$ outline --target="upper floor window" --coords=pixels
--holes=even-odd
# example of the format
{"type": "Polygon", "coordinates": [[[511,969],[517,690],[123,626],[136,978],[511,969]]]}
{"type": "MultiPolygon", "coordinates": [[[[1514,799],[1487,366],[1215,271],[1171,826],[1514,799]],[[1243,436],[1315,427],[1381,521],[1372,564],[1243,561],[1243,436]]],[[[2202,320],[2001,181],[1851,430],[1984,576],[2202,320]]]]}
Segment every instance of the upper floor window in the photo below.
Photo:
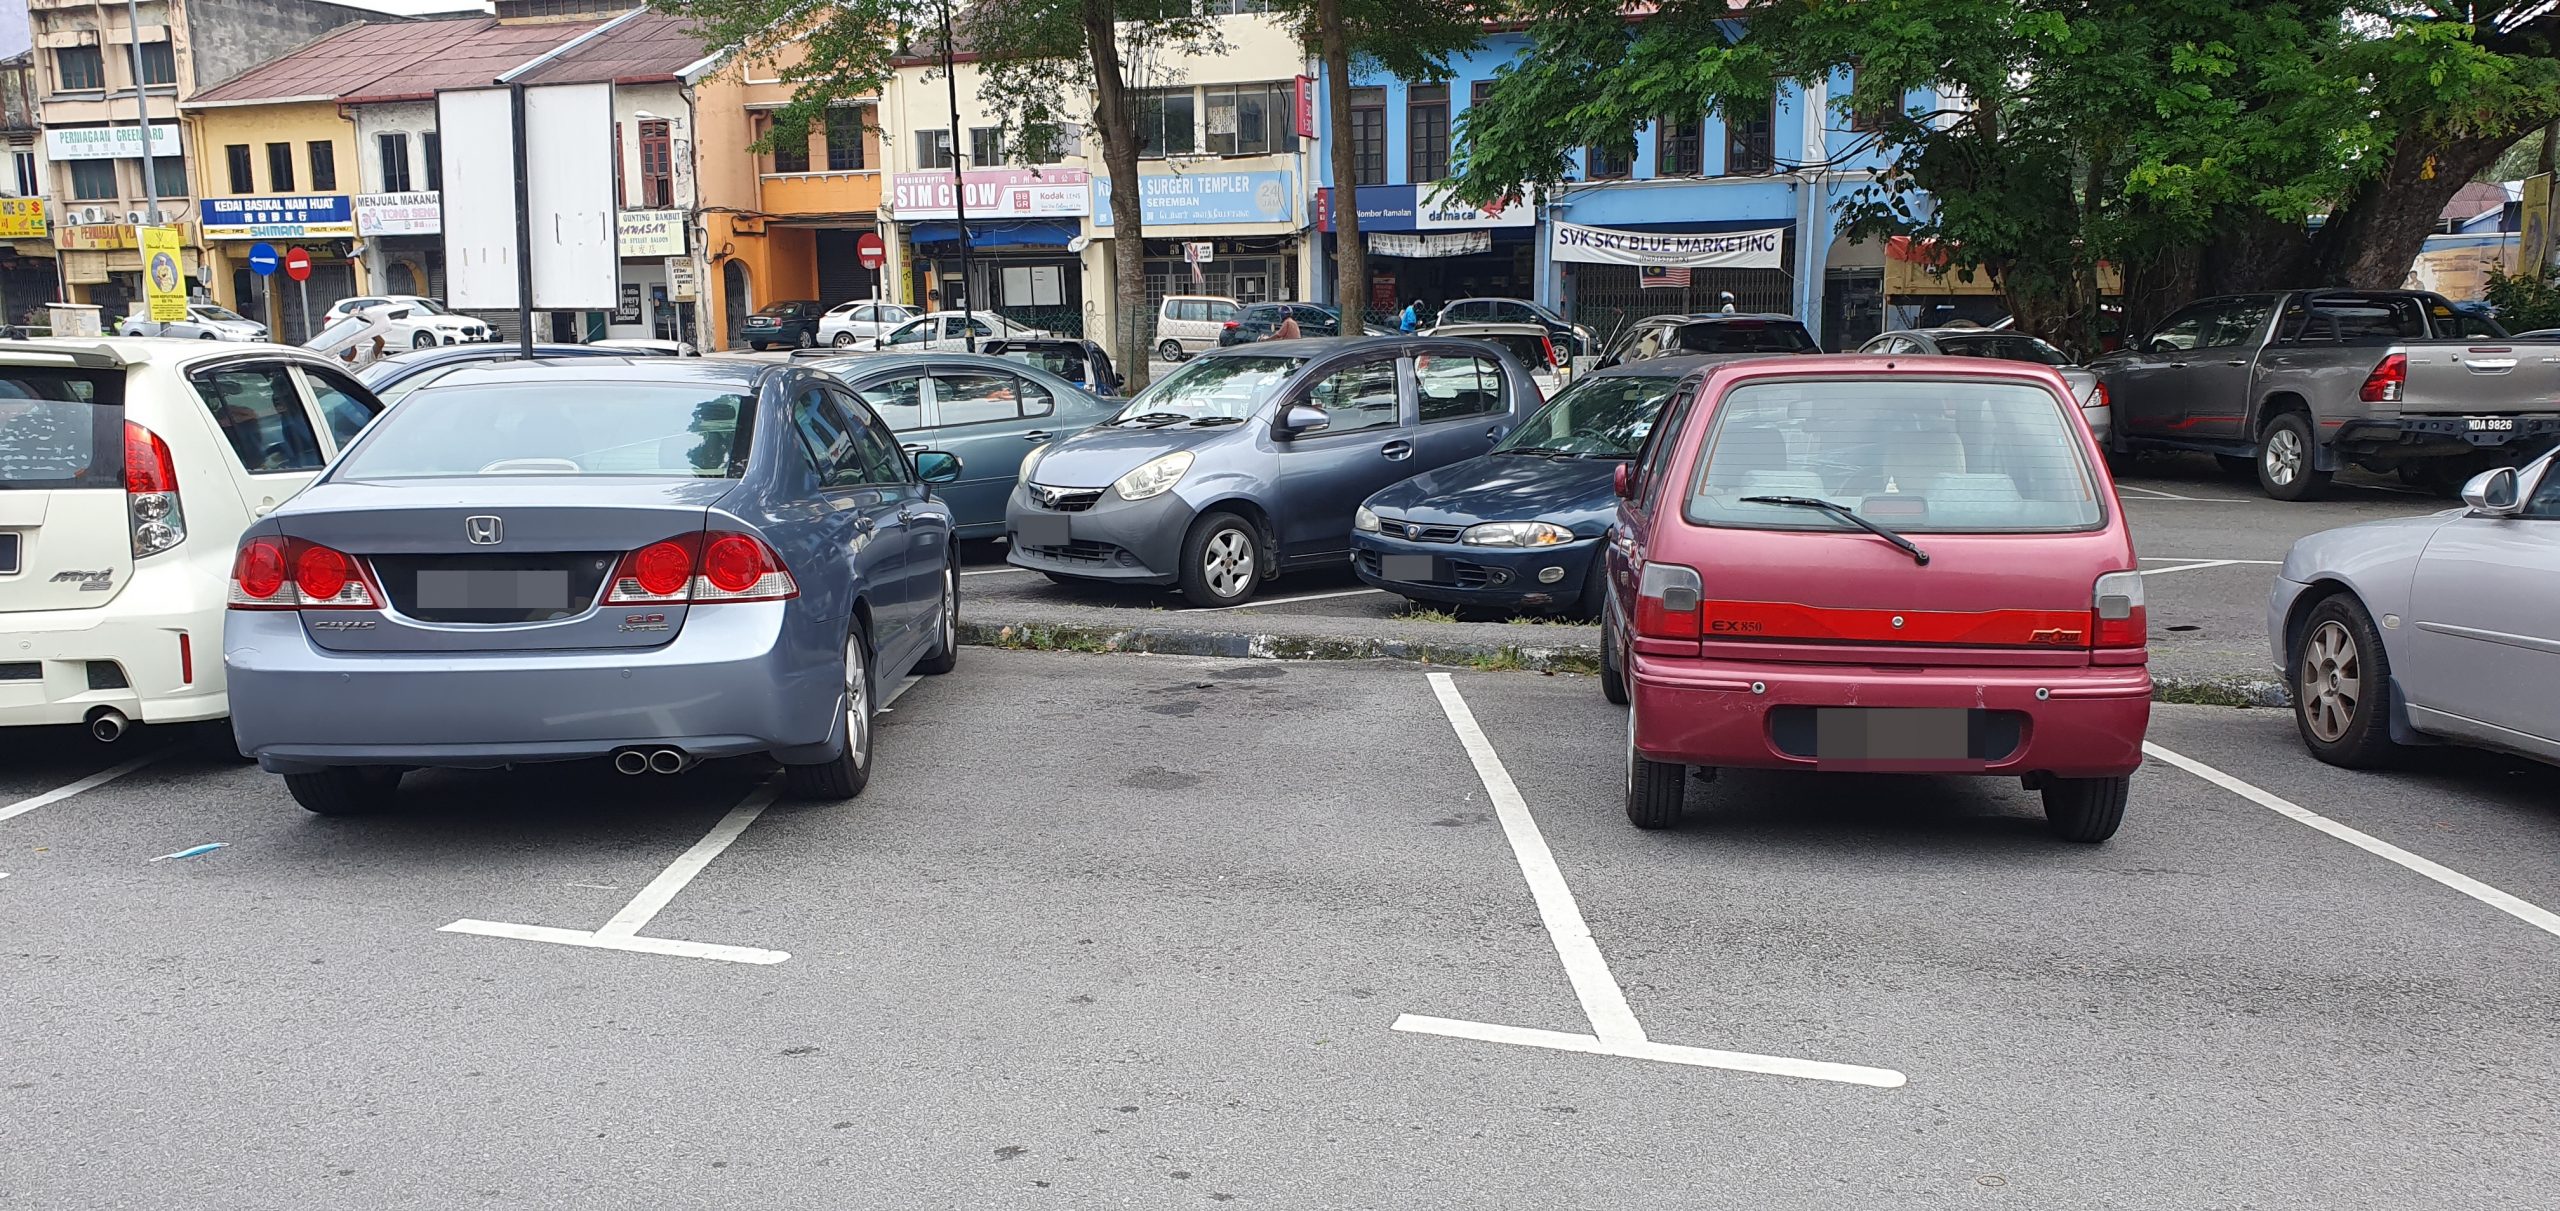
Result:
{"type": "Polygon", "coordinates": [[[1384,90],[1379,88],[1352,89],[1349,111],[1355,184],[1378,185],[1386,182],[1386,115],[1384,90]]]}
{"type": "Polygon", "coordinates": [[[854,171],[864,168],[865,117],[862,108],[839,106],[827,110],[824,132],[827,150],[827,166],[830,171],[854,171]]]}
{"type": "Polygon", "coordinates": [[[1656,175],[1662,177],[1695,176],[1703,173],[1703,121],[1697,118],[1682,119],[1664,118],[1657,122],[1657,160],[1656,175]]]}
{"type": "Polygon", "coordinates": [[[441,144],[439,131],[427,131],[420,134],[427,191],[441,191],[441,144]]]}
{"type": "Polygon", "coordinates": [[[940,169],[952,167],[954,162],[951,131],[936,129],[916,132],[917,151],[916,166],[921,169],[940,169]]]}
{"type": "Polygon", "coordinates": [[[648,208],[664,209],[673,206],[671,128],[668,120],[641,120],[638,127],[641,206],[648,208]]]}
{"type": "Polygon", "coordinates": [[[288,193],[295,190],[295,164],[291,142],[273,142],[266,145],[271,193],[288,193]]]}
{"type": "Polygon", "coordinates": [[[1586,180],[1625,179],[1631,174],[1634,155],[1633,142],[1629,141],[1613,145],[1593,144],[1585,148],[1586,180]]]}
{"type": "Polygon", "coordinates": [[[94,46],[73,46],[54,49],[57,91],[103,90],[105,86],[103,64],[100,49],[94,46]]]}
{"type": "Polygon", "coordinates": [[[1141,158],[1161,158],[1169,156],[1196,154],[1199,148],[1196,117],[1197,103],[1194,92],[1189,89],[1149,90],[1135,95],[1141,158]]]}
{"type": "Polygon", "coordinates": [[[165,41],[143,43],[141,47],[141,66],[143,82],[147,85],[174,85],[176,81],[174,57],[171,44],[165,41]]]}
{"type": "Polygon", "coordinates": [[[20,151],[14,153],[16,196],[35,197],[45,192],[38,178],[36,157],[32,151],[20,151]]]}
{"type": "Polygon", "coordinates": [[[1450,115],[1448,91],[1445,85],[1414,85],[1408,90],[1408,162],[1409,180],[1416,184],[1435,182],[1447,176],[1450,148],[1450,115]]]}
{"type": "Polygon", "coordinates": [[[183,156],[160,156],[151,159],[155,191],[164,200],[184,197],[192,192],[185,170],[183,156]]]}
{"type": "Polygon", "coordinates": [[[384,192],[407,192],[413,190],[413,184],[408,135],[400,132],[387,132],[377,135],[381,173],[381,187],[384,192]]]}
{"type": "Polygon", "coordinates": [[[313,140],[306,145],[310,166],[311,188],[316,191],[334,191],[337,187],[334,159],[334,143],[326,140],[313,140]]]}
{"type": "Polygon", "coordinates": [[[225,148],[229,190],[234,195],[247,195],[256,193],[251,147],[246,144],[231,144],[225,148]]]}
{"type": "Polygon", "coordinates": [[[116,166],[117,161],[108,159],[83,159],[70,161],[73,199],[85,201],[114,199],[119,196],[116,166]]]}
{"type": "MultiPolygon", "coordinates": [[[[797,139],[777,137],[771,153],[773,173],[806,173],[810,171],[811,162],[808,133],[804,127],[797,139]]],[[[774,132],[769,123],[767,129],[770,134],[774,132]]]]}
{"type": "Polygon", "coordinates": [[[976,127],[969,130],[971,163],[981,167],[1002,164],[1005,158],[1003,151],[1003,130],[999,127],[976,127]]]}
{"type": "MultiPolygon", "coordinates": [[[[1898,99],[1870,106],[1852,103],[1847,114],[1847,129],[1860,132],[1880,131],[1887,119],[1899,105],[1898,99]]],[[[1853,69],[1846,81],[1853,91],[1861,81],[1864,69],[1862,64],[1853,69]]]]}
{"type": "Polygon", "coordinates": [[[1760,101],[1727,107],[1725,115],[1727,144],[1725,172],[1729,175],[1752,175],[1769,173],[1774,167],[1774,97],[1760,101]]]}
{"type": "Polygon", "coordinates": [[[1276,83],[1206,88],[1206,151],[1220,155],[1253,155],[1296,151],[1297,139],[1293,118],[1294,86],[1288,83],[1276,83]]]}

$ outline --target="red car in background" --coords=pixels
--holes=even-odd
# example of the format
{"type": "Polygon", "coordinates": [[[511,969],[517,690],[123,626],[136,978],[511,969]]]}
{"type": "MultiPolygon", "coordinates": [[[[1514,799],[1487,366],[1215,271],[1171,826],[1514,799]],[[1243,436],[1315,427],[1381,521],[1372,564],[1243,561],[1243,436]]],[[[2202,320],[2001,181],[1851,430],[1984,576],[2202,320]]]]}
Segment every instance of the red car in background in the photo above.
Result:
{"type": "Polygon", "coordinates": [[[1706,367],[1682,382],[1635,459],[1618,469],[1619,515],[1606,552],[1610,589],[1604,620],[1604,692],[1631,707],[1625,792],[1629,818],[1644,829],[1678,823],[1690,767],[2013,776],[2040,791],[2052,830],[2071,841],[2101,842],[2118,830],[2149,718],[2150,694],[2142,584],[2131,539],[2105,466],[2062,378],[2048,367],[1965,358],[1854,356],[1752,359],[1706,367]]]}

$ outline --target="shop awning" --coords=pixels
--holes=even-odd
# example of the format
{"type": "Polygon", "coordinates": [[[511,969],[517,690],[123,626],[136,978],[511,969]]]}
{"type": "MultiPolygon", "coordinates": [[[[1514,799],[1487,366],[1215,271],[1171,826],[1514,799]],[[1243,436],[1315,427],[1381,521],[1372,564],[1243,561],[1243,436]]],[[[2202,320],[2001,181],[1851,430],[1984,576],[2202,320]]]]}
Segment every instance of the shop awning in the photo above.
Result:
{"type": "MultiPolygon", "coordinates": [[[[971,248],[1018,246],[1064,247],[1080,235],[1080,224],[1071,220],[1016,220],[968,224],[971,248]]],[[[909,238],[917,245],[952,243],[958,240],[959,224],[947,221],[912,223],[909,238]]]]}

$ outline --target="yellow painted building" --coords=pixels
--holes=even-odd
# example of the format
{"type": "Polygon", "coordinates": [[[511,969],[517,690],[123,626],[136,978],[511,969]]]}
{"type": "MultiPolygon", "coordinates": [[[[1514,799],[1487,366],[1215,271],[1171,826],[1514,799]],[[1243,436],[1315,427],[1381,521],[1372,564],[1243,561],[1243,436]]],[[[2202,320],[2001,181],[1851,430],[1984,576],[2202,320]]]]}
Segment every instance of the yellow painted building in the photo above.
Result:
{"type": "Polygon", "coordinates": [[[855,263],[854,242],[864,232],[876,232],[882,192],[882,154],[876,104],[869,100],[841,107],[841,116],[810,131],[804,147],[760,154],[745,150],[765,135],[773,112],[788,102],[792,87],[780,81],[773,64],[731,60],[696,83],[697,167],[708,276],[703,285],[703,337],[714,348],[734,348],[744,315],[777,301],[815,300],[831,304],[867,294],[876,280],[855,263]]]}
{"type": "Polygon", "coordinates": [[[204,239],[206,287],[220,303],[267,323],[277,338],[295,343],[326,322],[321,316],[332,302],[372,289],[354,253],[357,239],[353,202],[358,170],[355,126],[334,100],[287,99],[198,102],[182,104],[188,145],[199,150],[191,159],[198,223],[204,239]],[[280,272],[263,281],[248,268],[249,250],[263,241],[281,253],[298,246],[311,257],[312,273],[307,284],[297,285],[280,272]],[[305,323],[302,300],[307,288],[310,323],[305,323]]]}

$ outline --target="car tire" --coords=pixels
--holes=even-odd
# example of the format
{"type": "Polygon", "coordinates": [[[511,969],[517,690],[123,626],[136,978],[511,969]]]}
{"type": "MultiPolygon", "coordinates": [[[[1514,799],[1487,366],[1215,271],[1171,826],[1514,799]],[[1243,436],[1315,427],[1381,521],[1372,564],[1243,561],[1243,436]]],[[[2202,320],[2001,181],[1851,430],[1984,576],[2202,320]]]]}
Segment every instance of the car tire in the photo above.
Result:
{"type": "Polygon", "coordinates": [[[797,798],[828,801],[845,801],[862,794],[872,768],[874,695],[867,629],[858,620],[846,639],[843,708],[844,742],[835,756],[814,764],[787,764],[783,766],[787,789],[797,798]]]}
{"type": "Polygon", "coordinates": [[[422,331],[413,335],[412,349],[426,349],[436,347],[437,339],[434,333],[422,331]]]}
{"type": "Polygon", "coordinates": [[[796,347],[804,349],[814,347],[816,343],[814,332],[807,330],[803,330],[796,335],[794,339],[796,347]]]}
{"type": "Polygon", "coordinates": [[[956,667],[957,647],[957,554],[950,552],[944,573],[941,598],[937,608],[937,648],[917,664],[916,672],[926,675],[940,675],[950,673],[956,667]]]}
{"type": "Polygon", "coordinates": [[[1194,523],[1182,546],[1179,579],[1182,594],[1195,606],[1211,608],[1236,605],[1251,600],[1264,580],[1265,557],[1259,537],[1250,523],[1234,513],[1211,512],[1194,523]]]}
{"type": "Polygon", "coordinates": [[[2288,502],[2311,501],[2324,495],[2334,473],[2314,469],[2315,439],[2308,415],[2290,411],[2273,417],[2262,431],[2256,463],[2259,486],[2268,497],[2288,502]]]}
{"type": "Polygon", "coordinates": [[[840,348],[849,348],[854,342],[853,334],[848,330],[837,333],[830,342],[833,347],[840,348]]]}
{"type": "Polygon", "coordinates": [[[764,352],[767,347],[766,343],[751,341],[747,343],[752,352],[764,352]]]}
{"type": "Polygon", "coordinates": [[[2042,791],[2043,804],[2050,831],[2062,840],[2092,845],[2110,839],[2120,828],[2129,795],[2130,775],[2107,778],[2056,778],[2045,782],[2042,791]]]}
{"type": "Polygon", "coordinates": [[[2390,766],[2403,754],[2403,747],[2390,739],[2390,679],[2387,653],[2369,611],[2351,594],[2339,593],[2317,603],[2305,618],[2287,659],[2285,681],[2301,738],[2313,756],[2331,765],[2361,769],[2390,766]]]}
{"type": "Polygon", "coordinates": [[[1605,560],[1595,556],[1586,570],[1582,588],[1569,609],[1571,619],[1585,623],[1599,621],[1604,615],[1607,597],[1607,588],[1605,574],[1605,560]]]}
{"type": "Polygon", "coordinates": [[[1655,762],[1643,757],[1635,746],[1637,712],[1632,707],[1629,711],[1626,752],[1625,807],[1629,819],[1638,829],[1659,830],[1675,827],[1680,821],[1685,804],[1686,770],[1683,765],[1655,762]]]}
{"type": "Polygon", "coordinates": [[[1184,349],[1177,340],[1167,339],[1160,342],[1156,348],[1157,360],[1168,362],[1178,362],[1184,360],[1184,349]]]}
{"type": "Polygon", "coordinates": [[[391,806],[404,771],[389,767],[330,767],[315,772],[285,775],[286,788],[299,805],[312,813],[328,816],[348,816],[365,814],[391,806]]]}
{"type": "Polygon", "coordinates": [[[207,340],[217,340],[221,339],[216,333],[210,332],[201,333],[198,339],[207,340]]]}
{"type": "Polygon", "coordinates": [[[1614,620],[1604,612],[1600,645],[1600,684],[1605,700],[1614,705],[1629,706],[1630,698],[1622,670],[1618,662],[1614,620]]]}

